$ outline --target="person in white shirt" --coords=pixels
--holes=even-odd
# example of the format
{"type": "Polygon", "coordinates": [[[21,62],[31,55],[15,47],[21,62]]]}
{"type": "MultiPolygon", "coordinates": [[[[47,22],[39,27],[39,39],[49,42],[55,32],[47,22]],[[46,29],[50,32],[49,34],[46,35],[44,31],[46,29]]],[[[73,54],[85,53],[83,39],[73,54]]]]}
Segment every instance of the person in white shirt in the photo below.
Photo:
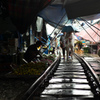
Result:
{"type": "Polygon", "coordinates": [[[74,36],[73,32],[74,32],[73,28],[70,26],[64,26],[62,29],[62,33],[64,34],[61,38],[62,42],[61,40],[61,46],[63,51],[63,55],[65,59],[65,49],[67,53],[66,56],[67,54],[67,62],[69,60],[69,56],[71,56],[72,60],[73,58],[73,54],[74,48],[73,50],[74,44],[74,36]],[[63,38],[62,39],[62,37],[63,37],[63,38]],[[69,54],[70,54],[71,55],[69,55],[69,54]]]}
{"type": "Polygon", "coordinates": [[[67,62],[69,60],[69,56],[70,56],[72,60],[73,58],[73,51],[74,43],[73,32],[68,32],[66,35],[66,45],[67,57],[67,62]]]}

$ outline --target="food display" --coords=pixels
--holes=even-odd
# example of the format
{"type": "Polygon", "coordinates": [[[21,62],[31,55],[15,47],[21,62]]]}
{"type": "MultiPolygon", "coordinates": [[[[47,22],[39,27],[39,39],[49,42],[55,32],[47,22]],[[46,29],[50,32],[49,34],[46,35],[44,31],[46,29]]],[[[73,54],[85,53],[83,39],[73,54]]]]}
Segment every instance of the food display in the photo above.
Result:
{"type": "Polygon", "coordinates": [[[42,72],[43,74],[43,72],[46,68],[46,67],[45,63],[39,62],[35,63],[31,62],[30,63],[24,64],[18,67],[14,70],[12,74],[17,75],[40,75],[42,72]]]}
{"type": "Polygon", "coordinates": [[[53,54],[52,56],[50,55],[46,56],[48,55],[43,55],[43,59],[42,57],[41,61],[31,62],[24,64],[21,65],[15,68],[13,68],[13,70],[11,74],[14,75],[40,75],[47,69],[50,64],[52,64],[55,58],[55,57],[53,54]]]}

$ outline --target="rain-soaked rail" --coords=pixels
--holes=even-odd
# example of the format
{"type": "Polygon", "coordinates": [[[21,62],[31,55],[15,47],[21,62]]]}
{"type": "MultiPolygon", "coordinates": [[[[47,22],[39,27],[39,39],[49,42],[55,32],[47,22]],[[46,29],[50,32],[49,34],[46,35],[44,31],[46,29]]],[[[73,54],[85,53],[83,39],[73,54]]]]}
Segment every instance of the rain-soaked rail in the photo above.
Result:
{"type": "Polygon", "coordinates": [[[100,98],[100,81],[98,77],[94,71],[93,70],[91,66],[81,57],[75,54],[73,60],[69,62],[67,62],[61,59],[61,56],[49,67],[48,68],[41,77],[38,78],[35,82],[28,90],[22,98],[21,100],[99,100],[100,98]]]}

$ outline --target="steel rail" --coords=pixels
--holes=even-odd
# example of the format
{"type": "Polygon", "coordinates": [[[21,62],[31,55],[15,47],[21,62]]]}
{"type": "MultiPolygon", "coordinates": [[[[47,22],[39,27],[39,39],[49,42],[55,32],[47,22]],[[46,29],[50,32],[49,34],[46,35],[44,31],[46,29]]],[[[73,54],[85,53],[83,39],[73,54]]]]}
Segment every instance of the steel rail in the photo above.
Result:
{"type": "Polygon", "coordinates": [[[32,96],[30,95],[33,95],[35,91],[39,88],[39,86],[45,83],[45,81],[47,81],[51,76],[52,75],[59,64],[60,62],[61,55],[59,55],[59,56],[47,69],[34,83],[32,85],[26,92],[21,99],[22,100],[30,100],[28,99],[32,96]]]}
{"type": "Polygon", "coordinates": [[[93,89],[95,89],[96,95],[99,95],[100,97],[100,82],[99,78],[95,72],[86,60],[82,57],[81,57],[78,55],[74,53],[74,54],[79,61],[80,61],[82,65],[89,80],[90,84],[93,89]],[[98,89],[97,90],[97,88],[98,88],[98,89]]]}
{"type": "MultiPolygon", "coordinates": [[[[46,84],[50,84],[48,82],[50,78],[54,75],[54,73],[57,69],[57,68],[59,65],[61,58],[61,54],[47,69],[33,84],[26,92],[20,100],[29,100],[35,95],[36,91],[38,91],[41,86],[42,88],[43,86],[43,90],[45,89],[46,84]]],[[[75,58],[80,62],[82,67],[83,67],[85,73],[88,81],[89,83],[87,84],[89,84],[91,88],[91,92],[92,91],[94,95],[94,99],[99,100],[98,98],[100,98],[100,83],[98,77],[94,71],[91,67],[84,59],[85,58],[83,58],[78,55],[74,53],[75,58]]],[[[40,91],[39,92],[43,91],[42,90],[40,91]]]]}

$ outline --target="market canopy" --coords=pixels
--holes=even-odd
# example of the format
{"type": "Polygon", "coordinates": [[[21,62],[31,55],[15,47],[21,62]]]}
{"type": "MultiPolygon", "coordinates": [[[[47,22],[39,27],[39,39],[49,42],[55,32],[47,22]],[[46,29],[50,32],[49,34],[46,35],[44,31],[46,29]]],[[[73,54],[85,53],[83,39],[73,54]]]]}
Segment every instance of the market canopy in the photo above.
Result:
{"type": "Polygon", "coordinates": [[[35,24],[33,25],[35,26],[37,14],[40,16],[49,23],[53,25],[53,26],[57,26],[59,24],[60,26],[65,24],[67,20],[74,19],[78,17],[89,16],[89,15],[98,14],[100,13],[100,0],[5,0],[0,1],[3,2],[0,4],[3,4],[1,8],[2,8],[2,12],[0,12],[0,15],[2,15],[6,17],[7,15],[10,16],[11,20],[13,23],[17,28],[20,33],[22,33],[26,32],[26,31],[31,24],[35,24]],[[63,16],[63,20],[62,18],[63,16]]]}
{"type": "Polygon", "coordinates": [[[79,18],[76,19],[81,20],[84,19],[90,21],[88,20],[93,20],[100,19],[100,13],[96,14],[94,14],[92,15],[86,16],[79,18]],[[83,19],[81,19],[81,18],[82,18],[83,19]]]}
{"type": "Polygon", "coordinates": [[[95,24],[95,25],[88,28],[80,32],[74,34],[77,35],[83,38],[84,39],[88,40],[92,42],[100,42],[100,22],[99,24],[95,24]]]}
{"type": "Polygon", "coordinates": [[[68,19],[65,9],[62,4],[52,4],[54,5],[49,5],[45,8],[39,13],[38,12],[38,16],[42,17],[45,21],[54,27],[60,27],[58,28],[62,27],[67,23],[71,23],[71,20],[68,19]]]}
{"type": "Polygon", "coordinates": [[[66,8],[67,15],[69,19],[74,19],[78,17],[86,16],[100,13],[100,0],[65,0],[64,4],[65,10],[66,8]]]}
{"type": "Polygon", "coordinates": [[[97,5],[97,2],[94,0],[55,0],[45,8],[39,13],[38,12],[38,16],[42,17],[43,19],[51,25],[55,27],[57,27],[65,25],[65,23],[68,24],[72,24],[74,19],[78,18],[77,19],[77,20],[81,20],[83,19],[79,19],[79,16],[80,17],[86,20],[90,20],[99,19],[100,17],[100,3],[99,3],[100,1],[98,0],[96,1],[99,1],[97,5]]]}
{"type": "Polygon", "coordinates": [[[52,0],[9,0],[5,3],[8,4],[5,6],[8,6],[9,15],[12,21],[17,28],[20,33],[22,33],[26,32],[27,29],[31,24],[36,22],[36,17],[38,12],[39,12],[49,4],[52,0]]]}

